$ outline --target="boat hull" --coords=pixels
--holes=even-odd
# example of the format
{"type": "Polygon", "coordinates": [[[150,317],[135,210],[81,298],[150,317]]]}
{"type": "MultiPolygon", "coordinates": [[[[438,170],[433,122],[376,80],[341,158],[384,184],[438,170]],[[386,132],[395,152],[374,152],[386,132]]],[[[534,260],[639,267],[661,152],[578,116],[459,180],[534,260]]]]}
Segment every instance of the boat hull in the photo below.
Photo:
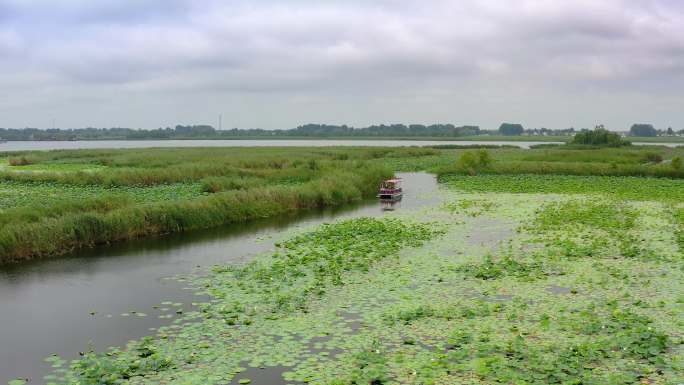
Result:
{"type": "Polygon", "coordinates": [[[399,200],[402,198],[403,194],[400,192],[398,193],[380,193],[376,196],[381,200],[399,200]]]}

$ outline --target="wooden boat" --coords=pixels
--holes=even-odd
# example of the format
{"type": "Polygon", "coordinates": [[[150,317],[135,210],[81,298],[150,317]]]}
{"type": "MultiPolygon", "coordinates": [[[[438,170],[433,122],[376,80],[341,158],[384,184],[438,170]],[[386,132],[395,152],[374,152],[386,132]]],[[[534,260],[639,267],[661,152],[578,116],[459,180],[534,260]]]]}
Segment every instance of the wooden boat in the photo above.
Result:
{"type": "Polygon", "coordinates": [[[379,192],[377,196],[380,200],[398,200],[402,198],[403,192],[401,185],[403,179],[397,178],[383,181],[379,189],[379,192]]]}

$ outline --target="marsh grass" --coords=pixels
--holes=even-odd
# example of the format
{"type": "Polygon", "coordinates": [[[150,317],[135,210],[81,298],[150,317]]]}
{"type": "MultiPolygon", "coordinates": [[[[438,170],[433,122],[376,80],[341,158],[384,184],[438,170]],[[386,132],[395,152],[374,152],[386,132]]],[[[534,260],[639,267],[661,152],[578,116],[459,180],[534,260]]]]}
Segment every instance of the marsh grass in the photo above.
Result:
{"type": "Polygon", "coordinates": [[[604,176],[548,175],[525,174],[515,175],[488,175],[464,176],[451,174],[438,177],[440,182],[459,190],[471,192],[501,192],[524,193],[577,194],[590,194],[608,196],[623,199],[647,201],[646,200],[677,202],[684,200],[684,181],[677,179],[604,176]]]}
{"type": "Polygon", "coordinates": [[[564,146],[560,147],[546,147],[527,150],[493,149],[483,151],[490,153],[491,159],[486,166],[478,165],[473,161],[464,163],[463,158],[468,152],[453,150],[450,157],[443,153],[441,157],[431,165],[431,170],[439,175],[458,174],[492,174],[497,175],[508,174],[512,175],[523,174],[597,176],[629,176],[675,178],[683,178],[684,174],[676,161],[673,165],[669,160],[682,156],[682,149],[651,146],[635,146],[627,148],[617,148],[571,147],[564,146]]]}
{"type": "Polygon", "coordinates": [[[402,159],[434,155],[436,150],[415,148],[397,149],[387,148],[337,149],[264,148],[250,149],[211,148],[205,149],[99,150],[30,152],[11,155],[31,159],[31,166],[6,166],[0,173],[0,262],[62,254],[75,249],[151,235],[169,233],[251,220],[295,211],[354,202],[374,194],[379,182],[393,174],[379,162],[368,163],[385,157],[402,159]]]}
{"type": "Polygon", "coordinates": [[[8,218],[19,218],[23,220],[10,222],[0,229],[0,253],[5,261],[61,254],[73,249],[146,236],[184,231],[252,220],[299,210],[338,205],[359,200],[375,192],[378,181],[390,177],[392,173],[377,167],[364,167],[350,171],[339,171],[309,182],[293,185],[266,186],[240,190],[232,190],[192,199],[152,203],[140,205],[129,205],[125,199],[120,201],[114,200],[109,205],[106,198],[82,204],[70,204],[57,205],[29,214],[36,207],[16,209],[8,214],[8,218]]]}

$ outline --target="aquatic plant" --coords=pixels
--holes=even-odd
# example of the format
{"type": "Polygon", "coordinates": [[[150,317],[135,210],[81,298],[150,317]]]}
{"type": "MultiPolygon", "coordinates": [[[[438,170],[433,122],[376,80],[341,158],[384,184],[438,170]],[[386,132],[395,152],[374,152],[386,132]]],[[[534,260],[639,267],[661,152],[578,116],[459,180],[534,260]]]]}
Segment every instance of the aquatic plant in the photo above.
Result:
{"type": "MultiPolygon", "coordinates": [[[[416,247],[441,233],[430,224],[408,223],[395,219],[358,218],[327,225],[313,231],[298,235],[282,243],[278,252],[243,266],[216,266],[210,276],[199,278],[198,285],[213,297],[215,301],[201,304],[199,312],[188,316],[202,321],[187,326],[198,329],[178,336],[179,343],[186,337],[202,339],[189,345],[184,341],[180,349],[172,349],[170,343],[176,339],[164,333],[161,339],[144,338],[129,345],[126,350],[113,349],[105,353],[88,352],[83,358],[71,363],[66,382],[84,384],[116,384],[126,381],[134,383],[168,373],[173,377],[173,372],[213,356],[224,354],[217,339],[228,338],[240,327],[249,327],[271,323],[276,320],[290,318],[295,314],[309,314],[308,305],[334,287],[344,285],[349,277],[365,272],[384,259],[393,258],[403,247],[416,247]]],[[[354,369],[349,373],[352,381],[384,381],[388,378],[383,369],[384,363],[380,345],[373,342],[353,355],[354,369]]],[[[230,379],[240,368],[230,364],[226,371],[216,376],[216,380],[230,379]]],[[[241,354],[237,354],[226,362],[239,363],[241,354]]],[[[216,382],[199,377],[203,381],[216,382]]]]}
{"type": "Polygon", "coordinates": [[[494,260],[491,256],[485,256],[483,263],[473,264],[467,264],[459,267],[455,270],[468,276],[479,279],[486,280],[498,279],[507,276],[511,276],[522,279],[532,279],[539,278],[545,275],[543,271],[543,266],[539,261],[531,262],[521,262],[507,255],[498,260],[494,260]]]}
{"type": "MultiPolygon", "coordinates": [[[[211,295],[230,303],[231,309],[241,309],[252,308],[257,304],[244,304],[245,293],[249,293],[265,312],[284,313],[304,310],[307,299],[312,295],[322,295],[330,285],[340,285],[344,283],[344,275],[351,271],[365,272],[377,261],[395,253],[403,247],[410,246],[418,246],[438,233],[429,226],[421,224],[407,224],[398,220],[386,219],[360,218],[329,225],[325,225],[317,231],[298,236],[281,244],[281,250],[269,261],[252,263],[244,267],[225,266],[214,268],[215,278],[221,280],[220,284],[212,284],[211,295]]],[[[230,314],[242,311],[231,310],[230,314]]]]}
{"type": "Polygon", "coordinates": [[[684,181],[659,178],[577,176],[563,175],[538,175],[524,174],[522,175],[486,175],[470,176],[446,175],[439,178],[440,182],[458,190],[472,192],[527,193],[562,194],[598,194],[622,199],[637,200],[671,201],[676,202],[684,200],[684,181]]]}
{"type": "Polygon", "coordinates": [[[491,211],[495,206],[494,202],[489,201],[485,199],[462,199],[455,202],[449,202],[445,203],[443,207],[449,212],[453,214],[456,213],[465,213],[470,216],[475,217],[479,216],[483,214],[491,211]]]}
{"type": "Polygon", "coordinates": [[[65,373],[57,373],[57,384],[87,383],[84,376],[94,372],[93,383],[115,377],[115,383],[132,384],[192,383],[213,384],[239,383],[243,379],[257,384],[260,372],[286,383],[335,384],[611,384],[676,384],[682,381],[682,345],[684,272],[677,254],[669,203],[624,201],[603,196],[490,193],[482,195],[457,190],[441,192],[456,207],[454,212],[444,212],[443,206],[394,214],[382,219],[363,218],[338,222],[298,232],[278,241],[276,251],[241,266],[217,266],[210,272],[183,278],[209,299],[167,327],[161,327],[155,338],[132,343],[125,349],[87,353],[85,358],[71,364],[65,373]],[[595,256],[581,253],[568,259],[557,254],[555,234],[584,247],[589,239],[578,236],[590,231],[609,241],[595,256]],[[466,240],[471,232],[492,230],[491,223],[514,228],[504,246],[472,244],[466,240]],[[657,250],[659,258],[630,257],[620,253],[618,233],[630,232],[646,250],[657,250]],[[490,202],[485,218],[469,216],[458,203],[471,208],[490,202]],[[142,354],[159,360],[131,369],[142,354]]]}

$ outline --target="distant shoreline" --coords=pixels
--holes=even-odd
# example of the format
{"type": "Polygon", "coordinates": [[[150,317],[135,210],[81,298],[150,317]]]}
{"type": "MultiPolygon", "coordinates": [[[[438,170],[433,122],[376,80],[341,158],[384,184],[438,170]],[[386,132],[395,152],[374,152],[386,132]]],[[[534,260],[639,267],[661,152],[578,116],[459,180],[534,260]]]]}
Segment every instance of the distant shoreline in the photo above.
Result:
{"type": "MultiPolygon", "coordinates": [[[[214,140],[234,141],[251,140],[281,140],[285,141],[298,140],[305,140],[318,141],[325,140],[336,141],[340,140],[363,141],[380,141],[387,140],[410,141],[442,141],[519,142],[567,142],[573,137],[567,136],[523,136],[484,135],[480,136],[446,137],[416,136],[300,136],[275,136],[271,137],[263,136],[217,137],[171,138],[81,138],[69,140],[36,139],[28,140],[0,140],[0,143],[23,142],[72,142],[95,141],[101,142],[116,141],[144,142],[153,141],[198,141],[203,140],[207,141],[214,140]]],[[[669,137],[625,137],[632,142],[649,143],[684,143],[684,137],[675,136],[669,137]]]]}
{"type": "Polygon", "coordinates": [[[435,137],[429,136],[271,136],[210,137],[174,138],[82,138],[68,140],[60,139],[37,139],[15,140],[3,140],[6,142],[68,142],[91,141],[133,141],[137,142],[154,141],[187,141],[210,140],[232,140],[236,141],[247,140],[346,140],[373,141],[394,140],[411,141],[490,141],[533,142],[564,142],[569,141],[572,137],[564,136],[484,136],[477,136],[449,137],[439,136],[435,137]]]}

